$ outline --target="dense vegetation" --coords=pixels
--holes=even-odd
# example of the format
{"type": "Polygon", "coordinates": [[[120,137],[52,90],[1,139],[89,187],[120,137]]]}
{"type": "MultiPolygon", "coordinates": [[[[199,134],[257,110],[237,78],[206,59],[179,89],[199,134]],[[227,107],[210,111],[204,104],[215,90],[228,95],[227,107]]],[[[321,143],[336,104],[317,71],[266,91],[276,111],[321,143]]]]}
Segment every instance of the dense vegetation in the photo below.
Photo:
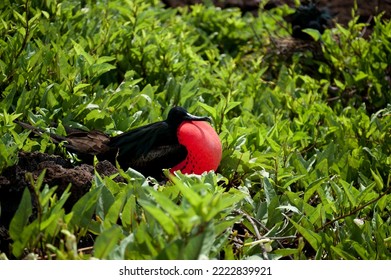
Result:
{"type": "Polygon", "coordinates": [[[54,186],[43,183],[44,173],[38,178],[30,178],[33,188],[26,188],[17,211],[9,227],[10,249],[1,258],[116,259],[384,259],[391,258],[391,105],[391,23],[376,16],[370,36],[362,36],[368,27],[357,22],[355,17],[346,28],[339,25],[320,34],[313,30],[307,30],[314,40],[308,42],[291,39],[289,26],[282,17],[294,11],[286,6],[260,12],[258,17],[232,9],[222,10],[206,5],[167,10],[158,0],[117,0],[113,1],[5,0],[0,3],[0,171],[17,164],[19,150],[62,154],[47,137],[33,138],[12,121],[18,119],[45,128],[57,123],[56,133],[64,134],[64,126],[98,129],[111,135],[163,119],[174,104],[184,106],[193,114],[210,115],[223,143],[223,158],[218,171],[199,176],[177,174],[164,184],[143,176],[132,170],[118,170],[127,182],[115,182],[113,177],[95,176],[90,190],[69,211],[64,208],[72,187],[59,194],[54,186]],[[32,197],[37,197],[38,205],[32,205],[32,197]]]}

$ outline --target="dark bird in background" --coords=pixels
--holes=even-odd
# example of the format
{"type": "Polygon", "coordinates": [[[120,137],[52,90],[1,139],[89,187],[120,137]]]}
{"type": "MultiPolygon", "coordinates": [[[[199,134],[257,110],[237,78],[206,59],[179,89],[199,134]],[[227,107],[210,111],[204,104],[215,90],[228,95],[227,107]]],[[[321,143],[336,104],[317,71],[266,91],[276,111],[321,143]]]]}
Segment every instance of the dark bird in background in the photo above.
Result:
{"type": "MultiPolygon", "coordinates": [[[[222,156],[222,146],[218,135],[209,123],[211,121],[209,117],[200,117],[189,114],[184,108],[178,106],[171,109],[166,120],[139,127],[114,137],[110,137],[102,132],[98,131],[85,131],[77,129],[69,130],[68,136],[61,136],[54,134],[49,134],[54,143],[63,142],[63,146],[70,152],[77,154],[82,161],[91,162],[94,156],[101,160],[108,160],[113,163],[118,162],[122,169],[132,168],[147,176],[162,178],[162,169],[170,169],[171,172],[179,170],[183,173],[192,174],[200,174],[206,171],[217,170],[222,156]]],[[[43,130],[22,122],[16,121],[21,126],[32,131],[36,134],[41,135],[43,130]]]]}
{"type": "Polygon", "coordinates": [[[319,9],[315,3],[310,2],[310,3],[300,5],[293,14],[291,14],[285,17],[287,22],[291,23],[292,27],[292,36],[295,38],[306,40],[312,39],[310,35],[302,31],[304,29],[309,28],[317,30],[322,34],[326,29],[332,27],[332,16],[330,12],[325,8],[319,9]]]}

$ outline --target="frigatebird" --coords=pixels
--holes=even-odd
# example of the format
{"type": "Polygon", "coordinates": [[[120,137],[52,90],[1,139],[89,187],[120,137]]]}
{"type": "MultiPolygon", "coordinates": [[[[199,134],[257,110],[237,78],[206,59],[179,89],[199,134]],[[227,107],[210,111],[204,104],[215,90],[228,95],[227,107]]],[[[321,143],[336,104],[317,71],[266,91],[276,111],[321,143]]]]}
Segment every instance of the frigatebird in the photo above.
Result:
{"type": "MultiPolygon", "coordinates": [[[[113,137],[99,131],[87,131],[76,129],[68,130],[68,136],[61,136],[54,134],[49,134],[54,143],[63,142],[63,146],[70,152],[76,154],[82,161],[91,162],[94,156],[101,160],[108,160],[114,164],[118,162],[122,169],[132,168],[147,176],[162,178],[162,169],[168,169],[172,172],[179,170],[183,173],[192,174],[200,174],[206,171],[217,170],[222,156],[222,146],[218,134],[208,122],[212,122],[210,118],[191,115],[182,107],[176,106],[170,110],[166,120],[157,122],[136,128],[113,137]]],[[[21,126],[32,131],[36,134],[42,134],[44,130],[22,122],[16,121],[21,126]]]]}

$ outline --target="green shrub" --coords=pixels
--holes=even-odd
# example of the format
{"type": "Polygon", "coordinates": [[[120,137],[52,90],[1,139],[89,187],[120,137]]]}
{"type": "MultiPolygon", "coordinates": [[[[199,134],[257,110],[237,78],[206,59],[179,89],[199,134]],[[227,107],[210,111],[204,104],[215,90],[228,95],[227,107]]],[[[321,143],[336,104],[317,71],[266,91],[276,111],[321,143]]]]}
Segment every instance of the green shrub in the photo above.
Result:
{"type": "Polygon", "coordinates": [[[204,5],[166,10],[159,1],[84,1],[26,0],[1,3],[0,44],[0,171],[17,164],[19,150],[54,153],[54,146],[47,137],[32,139],[12,122],[17,118],[47,129],[54,122],[59,123],[56,133],[63,133],[66,125],[104,131],[111,135],[164,118],[172,105],[183,105],[192,113],[210,115],[223,143],[223,158],[218,172],[195,176],[178,174],[166,183],[159,183],[132,170],[119,170],[127,182],[118,184],[112,177],[102,178],[96,173],[90,190],[68,211],[63,207],[69,196],[69,188],[60,193],[44,182],[44,173],[35,181],[29,177],[32,188],[26,189],[10,226],[11,250],[5,254],[10,258],[107,259],[281,259],[390,259],[390,180],[391,156],[390,57],[390,23],[377,16],[371,36],[366,39],[360,35],[364,27],[354,19],[347,27],[338,26],[327,31],[314,42],[320,48],[321,56],[294,48],[290,57],[280,55],[277,42],[288,38],[289,27],[282,19],[290,10],[284,6],[258,16],[242,15],[238,9],[221,10],[204,5]],[[82,245],[88,237],[92,240],[92,246],[82,245]],[[33,213],[32,199],[36,202],[37,213],[33,213]]]}

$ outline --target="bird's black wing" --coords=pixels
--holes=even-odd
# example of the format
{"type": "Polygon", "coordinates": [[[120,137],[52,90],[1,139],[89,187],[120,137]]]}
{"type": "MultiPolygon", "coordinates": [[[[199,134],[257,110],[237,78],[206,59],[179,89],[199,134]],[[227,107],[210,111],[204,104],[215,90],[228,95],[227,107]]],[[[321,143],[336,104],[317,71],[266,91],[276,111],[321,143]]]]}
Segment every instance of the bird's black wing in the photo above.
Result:
{"type": "Polygon", "coordinates": [[[161,121],[134,129],[111,138],[109,145],[114,148],[119,149],[119,156],[128,155],[134,157],[138,157],[142,155],[146,156],[145,155],[150,152],[150,150],[160,146],[171,145],[179,144],[176,136],[176,132],[171,129],[165,121],[161,121]]]}
{"type": "Polygon", "coordinates": [[[185,147],[179,144],[177,139],[176,132],[166,122],[162,121],[141,127],[124,133],[112,138],[109,144],[112,148],[118,149],[118,154],[117,159],[122,168],[132,167],[147,176],[151,176],[155,177],[161,174],[161,169],[171,168],[185,159],[187,155],[187,151],[185,147]]]}
{"type": "Polygon", "coordinates": [[[148,153],[137,158],[117,157],[118,161],[121,167],[125,168],[127,167],[131,167],[141,173],[145,176],[151,176],[157,179],[163,178],[162,170],[171,168],[185,159],[187,155],[187,151],[185,147],[179,144],[175,145],[165,146],[159,146],[153,149],[148,153]]]}

